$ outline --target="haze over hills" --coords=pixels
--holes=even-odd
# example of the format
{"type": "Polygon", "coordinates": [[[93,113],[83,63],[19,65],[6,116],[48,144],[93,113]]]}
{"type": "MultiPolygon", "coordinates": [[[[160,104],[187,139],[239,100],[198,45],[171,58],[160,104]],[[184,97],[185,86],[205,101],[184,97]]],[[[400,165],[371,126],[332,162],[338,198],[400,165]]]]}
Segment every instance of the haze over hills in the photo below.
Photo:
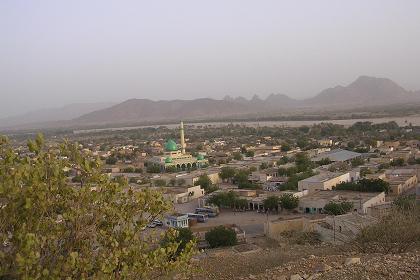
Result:
{"type": "Polygon", "coordinates": [[[108,108],[116,103],[104,102],[100,103],[77,103],[71,104],[57,108],[50,108],[38,110],[30,112],[24,114],[11,117],[0,119],[0,126],[3,127],[20,126],[18,125],[41,123],[53,121],[71,120],[78,117],[93,111],[108,108]]]}
{"type": "Polygon", "coordinates": [[[204,120],[228,118],[244,118],[254,116],[277,116],[281,114],[289,114],[298,112],[309,113],[341,109],[345,110],[359,108],[385,106],[420,102],[420,92],[408,91],[389,79],[361,76],[347,86],[338,86],[324,90],[312,98],[301,100],[294,99],[284,94],[272,94],[263,100],[256,95],[250,99],[239,97],[234,98],[227,96],[223,99],[219,100],[208,98],[202,98],[191,100],[168,100],[154,101],[146,99],[130,99],[118,104],[111,106],[105,103],[89,104],[75,104],[56,109],[45,110],[31,113],[18,117],[0,121],[0,127],[10,127],[24,124],[37,123],[37,127],[42,127],[40,123],[55,120],[55,124],[50,122],[47,126],[64,127],[106,125],[151,122],[175,121],[180,119],[191,120],[204,120]]]}
{"type": "Polygon", "coordinates": [[[158,121],[163,120],[197,119],[246,116],[258,113],[267,115],[277,113],[286,113],[295,110],[307,110],[326,109],[330,107],[348,109],[362,107],[383,106],[413,102],[420,102],[420,92],[412,92],[408,91],[389,79],[362,76],[347,86],[338,86],[325,90],[313,97],[303,100],[293,99],[283,94],[272,94],[265,99],[260,99],[257,95],[249,100],[242,97],[233,98],[228,96],[221,100],[217,100],[205,98],[190,100],[153,101],[145,99],[131,99],[109,108],[89,113],[76,119],[77,123],[94,124],[116,124],[124,122],[158,121]]]}

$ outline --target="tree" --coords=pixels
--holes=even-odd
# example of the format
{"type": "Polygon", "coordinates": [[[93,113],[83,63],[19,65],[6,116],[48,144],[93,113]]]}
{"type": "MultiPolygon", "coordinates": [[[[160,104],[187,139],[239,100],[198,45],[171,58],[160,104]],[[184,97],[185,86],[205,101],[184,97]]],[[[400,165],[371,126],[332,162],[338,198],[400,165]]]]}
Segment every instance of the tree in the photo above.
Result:
{"type": "Polygon", "coordinates": [[[169,259],[179,247],[172,232],[168,231],[169,239],[168,246],[160,247],[161,238],[141,234],[149,222],[171,209],[170,203],[164,199],[161,193],[146,189],[136,192],[128,186],[114,182],[105,174],[101,174],[101,162],[96,158],[81,152],[78,145],[66,142],[48,149],[43,146],[43,138],[40,134],[35,141],[28,141],[28,147],[33,157],[19,156],[4,137],[0,137],[0,199],[2,207],[0,209],[0,238],[2,242],[0,249],[0,278],[23,279],[99,279],[151,279],[175,269],[182,268],[194,252],[193,245],[189,243],[177,258],[169,259]],[[81,184],[76,187],[68,183],[65,172],[70,169],[78,170],[81,184]]]}
{"type": "Polygon", "coordinates": [[[297,208],[299,203],[299,199],[298,197],[294,195],[289,193],[284,193],[279,199],[280,205],[281,203],[282,208],[290,210],[297,208]]]}
{"type": "Polygon", "coordinates": [[[255,152],[251,150],[247,150],[249,151],[245,151],[247,152],[245,153],[247,157],[254,157],[255,153],[255,152]]]}
{"type": "Polygon", "coordinates": [[[217,187],[213,185],[212,181],[211,180],[207,174],[203,174],[199,176],[198,180],[194,182],[195,187],[196,186],[200,185],[205,191],[206,193],[210,193],[218,189],[217,188],[217,187]]]}
{"type": "Polygon", "coordinates": [[[233,159],[236,160],[242,160],[243,159],[243,155],[241,153],[237,152],[236,152],[234,153],[233,154],[233,159]]]}
{"type": "Polygon", "coordinates": [[[237,238],[236,233],[233,229],[227,228],[223,226],[217,226],[206,233],[205,236],[206,241],[208,242],[211,248],[230,246],[236,245],[237,243],[237,238]]]}
{"type": "Polygon", "coordinates": [[[324,212],[331,215],[340,215],[345,214],[349,212],[353,209],[353,204],[354,203],[345,201],[341,202],[337,202],[331,201],[325,205],[324,208],[324,212]]]}
{"type": "Polygon", "coordinates": [[[306,153],[300,153],[296,155],[295,163],[298,171],[298,172],[302,172],[306,171],[312,167],[312,163],[306,153]]]}
{"type": "Polygon", "coordinates": [[[317,162],[320,166],[331,164],[333,162],[328,158],[323,158],[317,162]]]}
{"type": "Polygon", "coordinates": [[[269,167],[268,163],[264,162],[263,161],[260,165],[259,169],[260,167],[260,171],[261,170],[267,169],[269,167]]]}
{"type": "Polygon", "coordinates": [[[281,145],[281,151],[283,152],[287,152],[291,150],[291,148],[290,144],[286,143],[285,143],[281,145]]]}
{"type": "Polygon", "coordinates": [[[152,164],[153,165],[149,165],[147,168],[147,172],[150,173],[160,173],[161,171],[159,166],[152,164]]]}
{"type": "Polygon", "coordinates": [[[398,159],[394,159],[390,164],[393,166],[404,166],[405,164],[405,160],[402,158],[396,158],[398,159]]]}
{"type": "Polygon", "coordinates": [[[277,162],[277,165],[281,165],[286,164],[289,162],[289,158],[286,156],[281,157],[277,162]]]}
{"type": "Polygon", "coordinates": [[[270,196],[265,199],[264,198],[263,204],[264,208],[268,210],[274,210],[278,211],[279,203],[280,205],[280,200],[278,196],[270,196]]]}
{"type": "Polygon", "coordinates": [[[364,164],[364,160],[363,159],[359,157],[360,158],[356,158],[351,161],[351,163],[352,167],[356,167],[364,164]]]}
{"type": "MultiPolygon", "coordinates": [[[[191,244],[195,244],[196,243],[196,239],[192,232],[190,228],[177,228],[175,234],[175,241],[179,244],[177,250],[171,258],[172,259],[177,257],[181,255],[184,250],[191,244]]],[[[162,242],[162,247],[166,247],[166,246],[170,245],[171,241],[170,235],[166,235],[162,242]]]]}
{"type": "Polygon", "coordinates": [[[108,157],[105,162],[107,163],[105,164],[112,165],[113,165],[117,163],[117,158],[113,157],[113,156],[109,157],[108,157]]]}
{"type": "Polygon", "coordinates": [[[176,183],[176,179],[175,178],[171,178],[169,182],[169,185],[173,187],[175,187],[176,183]]]}
{"type": "Polygon", "coordinates": [[[379,179],[362,179],[356,183],[354,182],[345,182],[338,184],[333,188],[336,190],[347,190],[363,192],[383,192],[388,193],[390,189],[390,184],[387,182],[383,180],[379,179]]]}
{"type": "Polygon", "coordinates": [[[232,179],[235,175],[235,169],[231,167],[227,166],[223,167],[222,167],[220,172],[219,175],[221,179],[226,180],[232,179]]]}
{"type": "Polygon", "coordinates": [[[154,182],[155,186],[160,187],[164,187],[168,184],[167,183],[164,179],[156,179],[154,182]]]}

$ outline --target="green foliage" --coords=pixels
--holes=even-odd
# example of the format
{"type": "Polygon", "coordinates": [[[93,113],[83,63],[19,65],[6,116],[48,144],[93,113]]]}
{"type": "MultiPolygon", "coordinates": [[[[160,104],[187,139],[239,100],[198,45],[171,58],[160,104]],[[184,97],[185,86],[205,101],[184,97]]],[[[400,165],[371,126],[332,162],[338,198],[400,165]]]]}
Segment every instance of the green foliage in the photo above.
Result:
{"type": "Polygon", "coordinates": [[[154,181],[154,185],[158,187],[164,187],[168,184],[167,183],[164,179],[157,179],[154,181]]]}
{"type": "Polygon", "coordinates": [[[313,165],[308,156],[306,153],[300,153],[296,155],[295,161],[296,167],[298,172],[303,172],[307,171],[312,168],[313,165]]]}
{"type": "Polygon", "coordinates": [[[337,202],[331,201],[325,205],[324,208],[324,212],[331,215],[340,215],[345,214],[349,212],[353,209],[353,204],[354,203],[345,201],[341,202],[337,202]]]}
{"type": "Polygon", "coordinates": [[[123,173],[134,173],[135,171],[134,167],[128,167],[123,169],[123,173]]]}
{"type": "Polygon", "coordinates": [[[416,207],[415,195],[399,195],[393,202],[393,203],[397,208],[398,209],[402,211],[411,211],[415,209],[416,207]]]}
{"type": "Polygon", "coordinates": [[[211,180],[207,174],[203,174],[199,176],[198,180],[194,182],[195,187],[196,186],[200,185],[205,191],[206,193],[210,193],[218,189],[217,186],[213,185],[212,181],[211,180]]]}
{"type": "Polygon", "coordinates": [[[333,188],[336,190],[347,190],[363,192],[383,192],[388,193],[390,189],[389,183],[380,179],[362,179],[356,183],[354,182],[342,183],[338,184],[333,188]]]}
{"type": "Polygon", "coordinates": [[[148,166],[147,167],[147,172],[150,173],[160,173],[161,171],[159,166],[157,165],[152,164],[148,166]]]}
{"type": "Polygon", "coordinates": [[[270,210],[274,210],[278,211],[279,206],[280,202],[280,200],[278,196],[270,196],[265,199],[264,198],[263,204],[264,208],[270,210]]]}
{"type": "Polygon", "coordinates": [[[107,158],[105,162],[107,163],[105,164],[111,165],[115,165],[117,162],[117,158],[112,156],[111,156],[107,158]]]}
{"type": "Polygon", "coordinates": [[[237,243],[237,237],[235,232],[233,229],[227,228],[223,226],[219,226],[212,229],[205,234],[205,238],[206,240],[209,244],[211,248],[230,246],[236,245],[237,243]]]}
{"type": "Polygon", "coordinates": [[[314,176],[314,172],[311,171],[313,170],[308,170],[308,171],[297,174],[295,174],[289,177],[288,181],[283,185],[279,188],[282,190],[297,190],[298,184],[299,181],[310,177],[313,176],[314,176]]]}
{"type": "Polygon", "coordinates": [[[393,166],[404,166],[405,164],[405,160],[402,158],[396,158],[398,159],[393,159],[395,160],[391,161],[390,165],[393,166]]]}
{"type": "MultiPolygon", "coordinates": [[[[176,166],[167,166],[165,169],[166,172],[171,173],[177,172],[177,170],[176,166]]],[[[152,173],[159,173],[157,172],[149,172],[152,173]]]]}
{"type": "Polygon", "coordinates": [[[359,157],[360,158],[356,158],[351,161],[351,163],[352,167],[356,167],[364,164],[364,160],[363,159],[359,157]]]}
{"type": "Polygon", "coordinates": [[[171,178],[169,182],[169,185],[173,187],[175,187],[176,183],[176,179],[175,178],[171,178]]]}
{"type": "Polygon", "coordinates": [[[248,157],[254,157],[255,153],[253,152],[255,151],[250,150],[246,151],[245,155],[248,157]]]}
{"type": "Polygon", "coordinates": [[[294,195],[289,193],[284,193],[279,199],[282,208],[290,210],[297,208],[299,203],[299,198],[294,195]]]}
{"type": "Polygon", "coordinates": [[[283,165],[288,163],[289,162],[289,158],[286,156],[281,157],[277,162],[277,165],[283,165]]]}
{"type": "Polygon", "coordinates": [[[208,203],[211,204],[215,205],[221,208],[238,208],[242,209],[246,207],[247,203],[245,199],[245,205],[243,199],[238,198],[238,194],[232,191],[228,191],[230,192],[221,192],[214,194],[208,199],[208,203]]]}
{"type": "Polygon", "coordinates": [[[239,184],[238,185],[245,182],[248,182],[248,177],[250,173],[248,170],[242,169],[241,170],[237,170],[236,175],[235,173],[234,179],[235,183],[239,184]]]}
{"type": "Polygon", "coordinates": [[[321,160],[317,162],[319,166],[320,165],[321,166],[330,164],[332,163],[330,159],[328,158],[322,158],[321,160]]]}
{"type": "Polygon", "coordinates": [[[264,162],[262,162],[259,168],[261,169],[259,170],[263,170],[268,168],[269,167],[268,163],[264,162]]]}
{"type": "Polygon", "coordinates": [[[243,160],[243,155],[241,153],[237,152],[233,153],[233,159],[238,160],[243,160]]]}
{"type": "MultiPolygon", "coordinates": [[[[178,228],[173,230],[176,231],[173,233],[175,237],[174,241],[178,243],[178,247],[177,250],[171,258],[172,259],[173,259],[180,256],[188,247],[195,245],[196,241],[197,241],[190,228],[178,228]]],[[[173,241],[170,234],[167,234],[164,238],[162,242],[162,247],[170,246],[173,241]]]]}
{"type": "Polygon", "coordinates": [[[21,279],[151,279],[175,269],[182,269],[194,251],[193,244],[188,244],[176,258],[170,259],[179,247],[174,235],[169,234],[167,247],[160,247],[162,238],[149,234],[145,235],[141,233],[150,221],[171,209],[170,203],[164,199],[160,192],[147,190],[134,191],[126,185],[114,182],[106,175],[101,173],[101,163],[98,159],[82,153],[77,145],[65,142],[59,146],[46,149],[43,144],[43,137],[39,136],[27,144],[34,157],[19,156],[2,136],[0,140],[0,199],[2,207],[0,209],[0,238],[2,242],[0,249],[0,278],[21,279]],[[65,172],[70,169],[77,170],[80,175],[81,184],[75,187],[68,183],[65,172]]]}
{"type": "Polygon", "coordinates": [[[281,151],[283,152],[287,152],[291,150],[291,148],[290,144],[286,143],[283,143],[281,146],[281,151]]]}
{"type": "Polygon", "coordinates": [[[235,169],[231,167],[227,166],[223,167],[222,167],[220,172],[219,175],[221,179],[225,180],[232,179],[235,175],[235,169]]]}

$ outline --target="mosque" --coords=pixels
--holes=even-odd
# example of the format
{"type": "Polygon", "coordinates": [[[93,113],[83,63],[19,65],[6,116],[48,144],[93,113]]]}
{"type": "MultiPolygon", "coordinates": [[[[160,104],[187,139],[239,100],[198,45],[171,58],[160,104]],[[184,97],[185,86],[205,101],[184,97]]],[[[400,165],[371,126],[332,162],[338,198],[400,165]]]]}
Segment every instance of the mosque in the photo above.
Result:
{"type": "Polygon", "coordinates": [[[168,168],[179,171],[200,168],[204,167],[208,165],[208,160],[204,158],[203,154],[198,154],[197,157],[193,157],[192,155],[185,152],[186,145],[184,137],[184,126],[181,120],[180,127],[180,145],[178,146],[174,140],[170,139],[164,144],[165,151],[163,156],[154,156],[149,160],[149,164],[151,164],[159,166],[162,172],[166,171],[168,168]]]}

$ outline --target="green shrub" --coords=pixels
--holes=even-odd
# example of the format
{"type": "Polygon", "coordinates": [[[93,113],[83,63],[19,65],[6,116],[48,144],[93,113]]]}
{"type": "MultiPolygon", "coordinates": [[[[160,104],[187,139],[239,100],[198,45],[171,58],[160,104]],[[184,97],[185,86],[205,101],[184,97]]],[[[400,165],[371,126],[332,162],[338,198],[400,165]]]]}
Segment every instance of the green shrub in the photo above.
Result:
{"type": "Polygon", "coordinates": [[[237,237],[235,232],[233,229],[227,228],[223,226],[218,226],[209,231],[205,234],[205,238],[206,240],[209,244],[211,248],[230,246],[236,245],[237,243],[237,237]]]}

